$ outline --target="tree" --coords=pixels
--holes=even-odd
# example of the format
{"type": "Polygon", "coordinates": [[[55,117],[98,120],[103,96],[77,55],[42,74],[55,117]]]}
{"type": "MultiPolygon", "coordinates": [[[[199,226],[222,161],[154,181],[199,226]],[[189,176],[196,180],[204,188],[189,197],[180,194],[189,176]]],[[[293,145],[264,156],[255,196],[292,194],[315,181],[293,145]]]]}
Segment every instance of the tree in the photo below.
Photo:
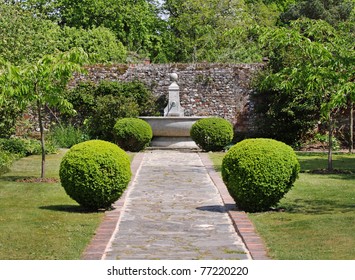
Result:
{"type": "Polygon", "coordinates": [[[284,13],[280,15],[280,20],[284,23],[288,23],[292,20],[298,19],[302,17],[306,17],[312,19],[321,19],[326,21],[330,24],[335,25],[340,22],[348,20],[354,7],[354,1],[350,0],[307,0],[303,1],[299,1],[295,4],[289,6],[289,7],[284,13]]]}
{"type": "Polygon", "coordinates": [[[61,31],[61,35],[58,41],[58,49],[61,51],[67,51],[73,48],[78,47],[82,48],[87,53],[89,58],[88,62],[93,64],[98,63],[119,63],[126,62],[127,55],[127,51],[123,45],[115,36],[113,32],[108,29],[104,27],[97,27],[90,29],[86,30],[79,28],[70,27],[64,26],[61,31]]]}
{"type": "MultiPolygon", "coordinates": [[[[49,1],[53,2],[50,9],[44,5],[40,5],[42,10],[46,13],[48,17],[55,21],[61,26],[65,26],[88,30],[97,27],[105,27],[111,30],[119,41],[130,51],[146,55],[158,53],[161,47],[161,37],[160,39],[162,19],[158,16],[158,12],[156,1],[138,0],[133,1],[129,0],[85,0],[79,1],[63,0],[49,1]]],[[[34,0],[30,2],[44,2],[39,0],[34,0]]]]}
{"type": "MultiPolygon", "coordinates": [[[[33,1],[21,1],[22,9],[19,4],[15,5],[4,4],[0,2],[0,31],[2,39],[0,42],[0,55],[8,61],[16,65],[35,62],[40,59],[43,55],[52,53],[59,50],[64,52],[76,47],[82,47],[88,54],[90,63],[104,63],[113,62],[118,63],[126,61],[127,53],[126,49],[113,32],[107,28],[103,27],[94,27],[86,30],[80,27],[78,28],[65,26],[62,28],[56,23],[44,18],[44,15],[32,10],[31,3],[37,7],[33,1]],[[23,6],[27,3],[28,6],[23,6]]],[[[42,5],[45,2],[41,1],[42,5]]]]}
{"type": "Polygon", "coordinates": [[[30,63],[36,61],[45,54],[49,54],[54,52],[57,45],[60,30],[59,26],[48,20],[46,20],[40,17],[34,17],[31,12],[22,9],[16,5],[8,5],[0,1],[0,32],[1,36],[0,45],[0,56],[6,59],[7,61],[17,65],[25,63],[30,63]]]}
{"type": "Polygon", "coordinates": [[[72,77],[74,72],[82,72],[81,64],[87,59],[87,55],[82,49],[74,49],[65,53],[58,53],[55,55],[46,55],[35,63],[22,66],[15,66],[9,62],[1,61],[0,66],[0,89],[1,87],[0,103],[6,102],[7,97],[15,97],[19,107],[25,108],[30,104],[34,104],[37,110],[38,124],[40,129],[42,153],[41,178],[45,178],[45,145],[43,115],[43,109],[47,106],[52,107],[56,107],[61,111],[67,111],[72,110],[72,106],[65,97],[64,90],[68,82],[72,77]]]}
{"type": "MultiPolygon", "coordinates": [[[[244,1],[231,0],[211,0],[207,1],[201,0],[189,0],[185,1],[179,0],[167,0],[163,6],[168,16],[168,24],[172,33],[172,45],[175,51],[171,53],[175,54],[170,60],[186,62],[206,61],[211,62],[229,60],[222,57],[228,52],[236,46],[242,45],[238,41],[239,38],[235,35],[254,23],[253,19],[249,13],[244,1]]],[[[244,33],[242,39],[248,36],[244,33]]]]}
{"type": "MultiPolygon", "coordinates": [[[[300,106],[309,103],[309,99],[318,101],[313,105],[317,106],[317,102],[319,102],[318,109],[323,117],[328,123],[329,140],[328,161],[328,169],[332,171],[332,148],[331,144],[333,128],[333,115],[336,109],[347,106],[349,99],[352,103],[355,99],[354,87],[355,67],[355,52],[354,47],[351,43],[351,39],[343,33],[338,31],[327,23],[321,20],[316,21],[312,20],[300,20],[292,22],[290,28],[286,27],[276,29],[268,30],[261,36],[261,40],[268,52],[270,60],[268,72],[261,80],[259,87],[264,90],[268,89],[282,94],[279,96],[288,96],[289,98],[285,106],[289,111],[293,104],[300,106]],[[297,102],[301,98],[302,102],[297,102]]],[[[297,118],[303,117],[298,111],[297,118]]],[[[291,110],[291,115],[296,112],[291,110]]]]}
{"type": "Polygon", "coordinates": [[[245,1],[249,8],[249,12],[260,26],[272,26],[276,24],[278,20],[281,13],[285,11],[285,10],[290,4],[294,4],[295,0],[245,0],[245,1]]]}

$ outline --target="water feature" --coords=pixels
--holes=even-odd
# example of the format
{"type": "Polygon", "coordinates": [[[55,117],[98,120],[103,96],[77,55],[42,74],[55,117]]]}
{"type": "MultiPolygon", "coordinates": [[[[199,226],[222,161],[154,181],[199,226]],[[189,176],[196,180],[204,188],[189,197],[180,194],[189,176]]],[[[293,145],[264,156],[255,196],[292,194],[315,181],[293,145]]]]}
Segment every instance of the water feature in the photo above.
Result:
{"type": "Polygon", "coordinates": [[[153,132],[153,138],[151,144],[152,147],[160,148],[183,149],[198,149],[197,144],[190,138],[190,130],[193,124],[198,120],[205,117],[195,116],[184,116],[184,108],[181,106],[180,101],[179,85],[177,84],[178,76],[175,72],[169,75],[172,82],[169,89],[168,103],[164,111],[164,116],[154,117],[139,117],[146,121],[151,125],[153,132]]]}

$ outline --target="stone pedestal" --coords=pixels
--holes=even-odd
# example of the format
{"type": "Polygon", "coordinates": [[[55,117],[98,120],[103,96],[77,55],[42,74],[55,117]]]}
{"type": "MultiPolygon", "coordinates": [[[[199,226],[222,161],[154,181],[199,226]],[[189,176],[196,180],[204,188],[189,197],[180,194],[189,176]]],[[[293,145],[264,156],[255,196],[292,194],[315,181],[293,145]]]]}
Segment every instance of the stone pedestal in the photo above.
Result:
{"type": "Polygon", "coordinates": [[[177,81],[178,77],[176,73],[172,73],[171,75],[170,73],[170,79],[172,80],[172,84],[169,87],[169,89],[168,104],[164,110],[164,116],[166,116],[179,117],[184,116],[184,108],[181,107],[180,102],[179,87],[177,83],[177,81]]]}

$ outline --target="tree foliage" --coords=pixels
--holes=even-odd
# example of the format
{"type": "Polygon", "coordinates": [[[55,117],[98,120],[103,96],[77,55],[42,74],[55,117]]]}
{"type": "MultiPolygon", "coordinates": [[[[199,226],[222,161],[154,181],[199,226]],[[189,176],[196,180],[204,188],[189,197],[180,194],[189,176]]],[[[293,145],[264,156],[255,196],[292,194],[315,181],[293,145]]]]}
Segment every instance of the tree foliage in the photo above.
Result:
{"type": "Polygon", "coordinates": [[[60,26],[66,26],[78,28],[82,28],[86,30],[96,27],[105,27],[111,30],[116,36],[117,40],[123,43],[128,50],[148,55],[155,52],[159,51],[161,40],[159,34],[159,28],[161,20],[158,16],[158,11],[156,5],[152,4],[151,1],[141,0],[132,1],[128,0],[85,0],[81,1],[61,0],[54,1],[53,10],[46,13],[51,17],[58,22],[60,26]]]}
{"type": "Polygon", "coordinates": [[[59,42],[58,49],[62,51],[67,51],[73,48],[81,48],[87,53],[89,58],[88,63],[116,63],[125,62],[127,54],[126,50],[122,43],[118,41],[113,32],[108,29],[104,27],[97,27],[87,30],[80,28],[68,27],[64,27],[61,31],[60,41],[59,42]]]}
{"type": "Polygon", "coordinates": [[[1,36],[0,43],[0,56],[7,60],[7,61],[17,65],[27,62],[32,62],[36,61],[46,54],[50,54],[54,52],[60,35],[60,30],[58,26],[52,22],[39,17],[34,17],[30,11],[26,11],[15,5],[9,5],[5,4],[0,1],[0,32],[1,36]]]}
{"type": "Polygon", "coordinates": [[[46,55],[35,63],[21,66],[16,66],[8,62],[1,61],[0,66],[0,104],[3,104],[9,98],[15,98],[19,108],[25,108],[30,104],[34,104],[37,110],[38,124],[41,133],[42,161],[41,177],[45,177],[45,170],[44,166],[45,160],[45,144],[44,137],[43,110],[46,106],[51,107],[56,107],[62,112],[72,110],[72,106],[63,93],[66,87],[68,82],[72,77],[75,72],[81,72],[81,65],[87,58],[86,53],[79,49],[74,49],[65,53],[59,53],[55,55],[46,55]]]}
{"type": "Polygon", "coordinates": [[[18,107],[16,104],[16,99],[12,97],[13,98],[7,98],[5,102],[0,106],[0,138],[8,138],[15,133],[16,127],[16,122],[23,112],[23,109],[18,107]]]}
{"type": "Polygon", "coordinates": [[[34,62],[40,59],[44,54],[53,54],[56,50],[67,51],[73,48],[83,48],[88,54],[90,63],[126,62],[126,49],[111,30],[104,27],[94,27],[86,30],[82,28],[66,27],[61,28],[59,25],[45,18],[43,14],[34,15],[34,11],[22,8],[18,5],[11,5],[0,2],[0,30],[2,38],[0,41],[0,56],[12,63],[17,65],[34,62]]]}
{"type": "Polygon", "coordinates": [[[299,1],[291,6],[280,16],[281,22],[286,23],[290,22],[292,20],[296,20],[302,17],[319,20],[318,19],[324,20],[333,25],[334,25],[340,22],[348,20],[350,18],[352,11],[354,7],[354,1],[346,0],[307,0],[303,1],[299,1]]]}
{"type": "Polygon", "coordinates": [[[347,35],[348,28],[336,29],[324,21],[320,20],[309,20],[305,19],[292,22],[290,27],[285,27],[264,31],[261,40],[269,56],[270,61],[268,71],[263,73],[258,83],[259,93],[267,93],[268,106],[264,107],[263,111],[266,119],[272,123],[272,133],[275,138],[288,137],[292,139],[282,139],[291,144],[295,144],[322,116],[329,124],[329,136],[332,132],[332,115],[335,109],[347,106],[355,100],[354,82],[355,74],[355,52],[352,37],[347,35]]]}
{"type": "Polygon", "coordinates": [[[164,7],[169,15],[168,22],[172,32],[172,41],[175,51],[174,55],[171,59],[177,61],[193,62],[200,61],[207,61],[211,62],[220,61],[227,61],[233,58],[237,60],[243,60],[230,53],[232,53],[234,49],[239,47],[253,37],[247,35],[249,31],[247,27],[253,23],[253,19],[247,11],[247,5],[242,1],[230,0],[222,0],[200,1],[190,0],[186,1],[176,0],[167,0],[164,7]],[[238,32],[241,36],[235,36],[238,32]]]}

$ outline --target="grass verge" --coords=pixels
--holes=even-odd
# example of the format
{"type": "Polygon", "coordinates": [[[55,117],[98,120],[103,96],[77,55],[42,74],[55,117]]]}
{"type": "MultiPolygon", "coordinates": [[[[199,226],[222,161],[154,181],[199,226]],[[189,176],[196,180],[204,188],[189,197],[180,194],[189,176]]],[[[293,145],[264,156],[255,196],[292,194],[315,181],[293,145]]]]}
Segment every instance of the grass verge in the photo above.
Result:
{"type": "MultiPolygon", "coordinates": [[[[19,259],[23,260],[34,259],[38,260],[47,259],[79,259],[83,251],[91,239],[104,214],[100,213],[85,212],[77,203],[67,196],[60,183],[26,183],[18,181],[27,178],[40,176],[40,156],[32,156],[16,161],[9,172],[0,177],[0,259],[6,260],[19,259]]],[[[47,156],[46,163],[47,177],[58,178],[59,164],[64,153],[62,149],[59,154],[47,156]]]]}
{"type": "MultiPolygon", "coordinates": [[[[301,165],[301,173],[293,188],[280,202],[278,206],[279,211],[272,211],[260,213],[248,213],[249,217],[253,222],[257,230],[267,245],[270,257],[274,259],[325,260],[355,259],[355,155],[343,154],[334,154],[334,168],[342,170],[348,170],[350,174],[314,174],[307,172],[317,169],[324,169],[327,165],[327,154],[299,153],[298,157],[301,165]]],[[[217,170],[221,171],[221,164],[224,153],[212,153],[211,157],[217,170]]]]}

